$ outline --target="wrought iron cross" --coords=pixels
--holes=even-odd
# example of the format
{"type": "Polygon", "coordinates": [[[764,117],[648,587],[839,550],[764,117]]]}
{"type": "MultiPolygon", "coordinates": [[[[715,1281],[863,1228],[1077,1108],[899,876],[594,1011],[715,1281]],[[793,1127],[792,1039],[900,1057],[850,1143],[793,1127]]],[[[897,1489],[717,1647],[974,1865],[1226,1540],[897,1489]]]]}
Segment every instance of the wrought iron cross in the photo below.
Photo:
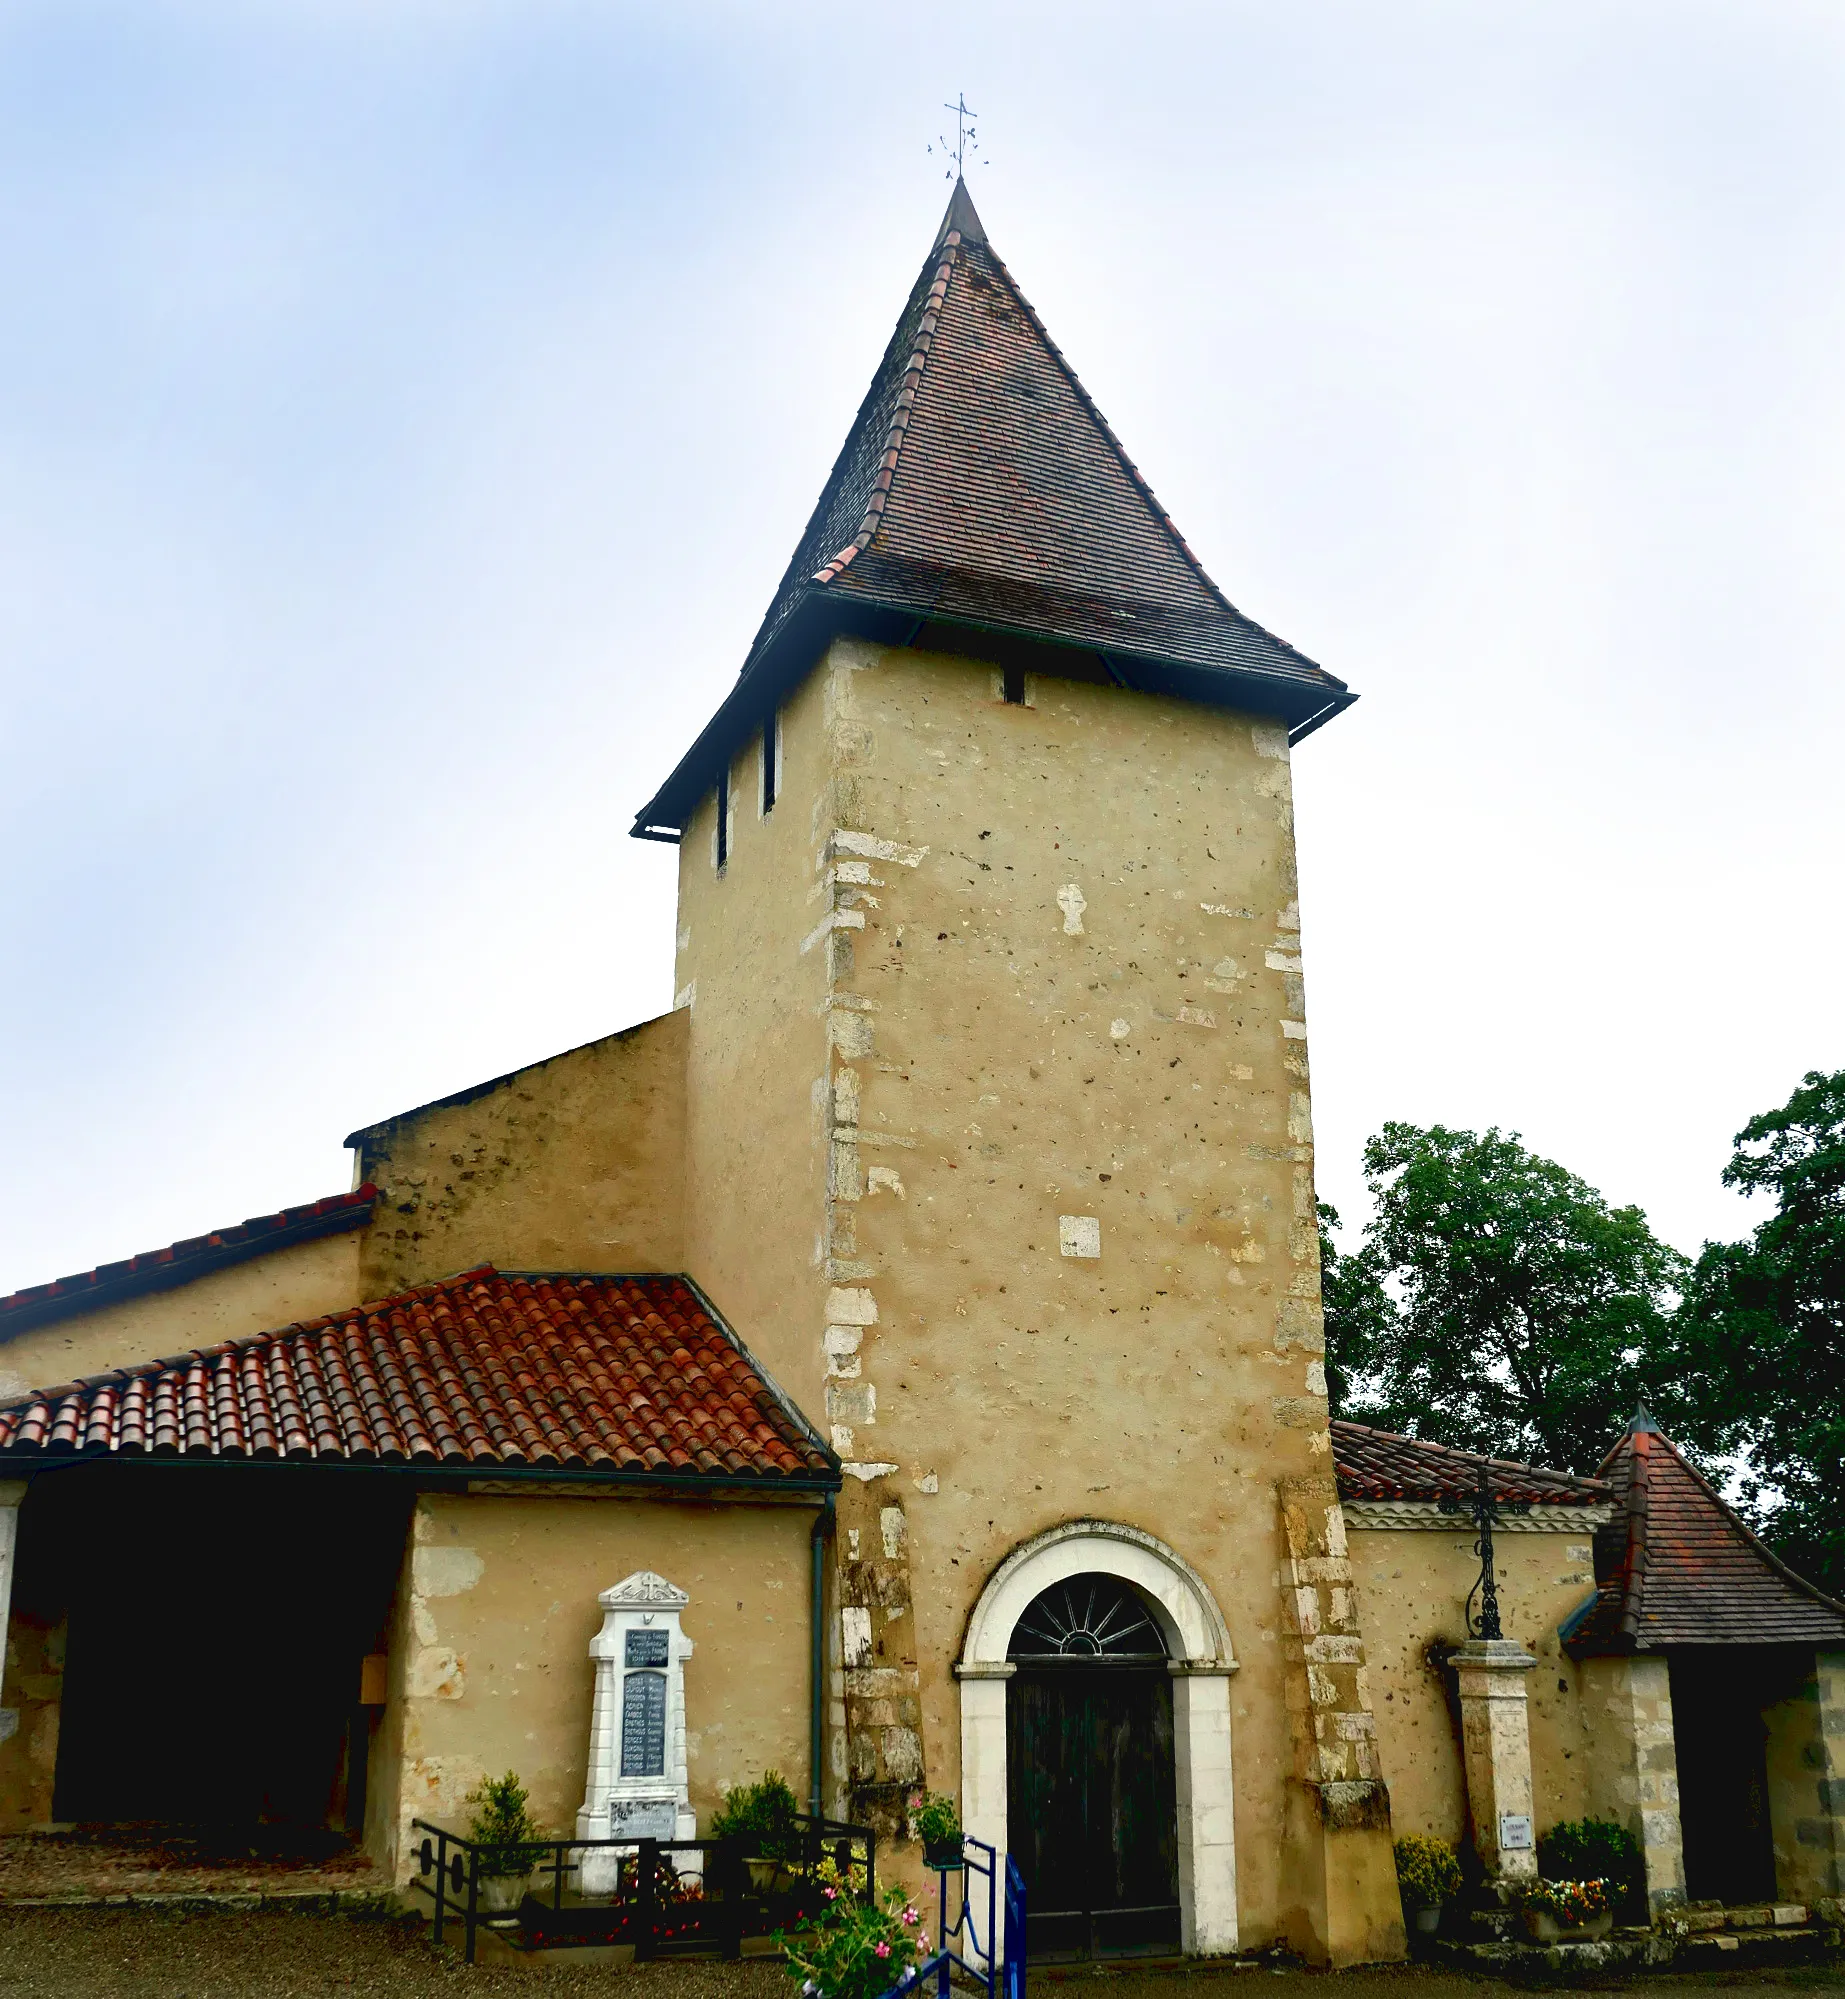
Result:
{"type": "Polygon", "coordinates": [[[1503,1638],[1496,1587],[1493,1539],[1493,1527],[1500,1518],[1530,1514],[1531,1502],[1499,1499],[1494,1493],[1486,1460],[1479,1462],[1476,1490],[1465,1498],[1446,1494],[1437,1501],[1441,1513],[1469,1514],[1478,1532],[1474,1550],[1481,1562],[1481,1573],[1467,1599],[1466,1617],[1469,1636],[1494,1642],[1503,1638]],[[1481,1602],[1477,1618],[1473,1608],[1476,1595],[1481,1602]]]}

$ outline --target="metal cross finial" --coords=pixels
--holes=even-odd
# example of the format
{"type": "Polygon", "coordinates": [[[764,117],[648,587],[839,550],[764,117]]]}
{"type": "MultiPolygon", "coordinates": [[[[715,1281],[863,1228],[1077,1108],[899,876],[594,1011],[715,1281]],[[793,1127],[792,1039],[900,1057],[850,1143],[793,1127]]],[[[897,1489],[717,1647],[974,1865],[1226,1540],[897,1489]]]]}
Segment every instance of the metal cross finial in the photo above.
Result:
{"type": "Polygon", "coordinates": [[[1492,1528],[1501,1517],[1530,1514],[1531,1502],[1501,1499],[1494,1493],[1487,1460],[1479,1461],[1476,1488],[1465,1500],[1455,1495],[1442,1495],[1437,1504],[1442,1513],[1467,1513],[1478,1531],[1474,1551],[1481,1561],[1481,1573],[1467,1599],[1466,1620],[1469,1636],[1494,1642],[1503,1639],[1497,1594],[1492,1528]],[[1481,1602],[1477,1617],[1473,1607],[1476,1595],[1481,1602]]]}
{"type": "Polygon", "coordinates": [[[944,137],[926,149],[933,153],[939,148],[945,157],[952,149],[954,165],[945,168],[945,177],[956,179],[963,177],[967,154],[971,146],[978,153],[977,131],[971,121],[979,115],[965,106],[964,93],[958,93],[957,100],[943,107],[957,112],[957,137],[955,146],[951,149],[944,137]]]}

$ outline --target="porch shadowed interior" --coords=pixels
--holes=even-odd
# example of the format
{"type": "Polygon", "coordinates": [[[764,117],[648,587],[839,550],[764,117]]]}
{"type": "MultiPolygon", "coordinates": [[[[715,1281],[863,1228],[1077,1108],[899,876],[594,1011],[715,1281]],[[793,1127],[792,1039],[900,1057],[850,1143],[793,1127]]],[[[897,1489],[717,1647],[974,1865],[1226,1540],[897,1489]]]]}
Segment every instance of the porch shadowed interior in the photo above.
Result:
{"type": "Polygon", "coordinates": [[[272,1836],[354,1835],[362,1825],[373,1709],[361,1705],[361,1661],[385,1650],[390,1609],[405,1542],[411,1497],[405,1482],[374,1474],[281,1466],[193,1468],[145,1464],[81,1466],[36,1482],[22,1539],[20,1598],[52,1624],[66,1625],[53,1813],[60,1822],[181,1824],[222,1830],[272,1828],[272,1836]]]}

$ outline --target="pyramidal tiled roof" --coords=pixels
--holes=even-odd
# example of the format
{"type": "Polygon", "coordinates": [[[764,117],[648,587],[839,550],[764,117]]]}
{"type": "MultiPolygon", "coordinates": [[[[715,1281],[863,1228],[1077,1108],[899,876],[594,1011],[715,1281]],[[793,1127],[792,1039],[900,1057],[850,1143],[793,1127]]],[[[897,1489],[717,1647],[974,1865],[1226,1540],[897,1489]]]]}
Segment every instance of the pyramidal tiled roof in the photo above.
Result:
{"type": "Polygon", "coordinates": [[[1562,1629],[1566,1648],[1575,1656],[1659,1650],[1673,1646],[1790,1643],[1845,1645],[1845,1609],[1799,1577],[1758,1540],[1643,1411],[1599,1468],[1618,1499],[1615,1517],[1595,1534],[1596,1595],[1562,1629]]]}
{"type": "Polygon", "coordinates": [[[717,769],[839,629],[904,638],[949,626],[1073,650],[1115,682],[1276,714],[1300,734],[1354,699],[1343,683],[1237,610],[1204,572],[990,245],[964,184],[958,182],[940,231],[731,695],[663,789],[636,819],[636,833],[670,838],[714,782],[717,769]]]}
{"type": "Polygon", "coordinates": [[[484,1268],[326,1317],[30,1393],[0,1403],[0,1465],[26,1467],[75,1458],[282,1461],[462,1468],[476,1473],[568,1471],[578,1475],[839,1485],[837,1460],[682,1277],[504,1273],[484,1268]]]}

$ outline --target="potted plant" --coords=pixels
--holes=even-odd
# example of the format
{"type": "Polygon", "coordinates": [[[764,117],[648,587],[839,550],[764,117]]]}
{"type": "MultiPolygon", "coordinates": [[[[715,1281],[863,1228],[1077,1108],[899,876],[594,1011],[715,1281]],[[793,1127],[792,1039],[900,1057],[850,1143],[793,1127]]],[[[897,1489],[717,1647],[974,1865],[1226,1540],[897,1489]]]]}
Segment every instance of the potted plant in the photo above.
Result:
{"type": "Polygon", "coordinates": [[[467,1795],[466,1802],[475,1808],[466,1835],[476,1848],[479,1909],[500,1913],[516,1908],[522,1901],[535,1859],[529,1847],[541,1837],[528,1811],[529,1795],[513,1771],[497,1779],[488,1778],[467,1795]]]}
{"type": "Polygon", "coordinates": [[[779,1772],[771,1770],[755,1783],[733,1787],[713,1817],[709,1830],[711,1838],[741,1839],[745,1847],[744,1860],[753,1888],[765,1894],[783,1883],[787,1865],[799,1852],[799,1810],[797,1800],[779,1772]]]}
{"type": "Polygon", "coordinates": [[[1539,1942],[1590,1940],[1607,1935],[1613,1921],[1609,1885],[1605,1880],[1553,1881],[1541,1880],[1520,1884],[1513,1894],[1531,1936],[1539,1942]]]}
{"type": "Polygon", "coordinates": [[[940,1872],[961,1867],[963,1860],[963,1837],[957,1809],[952,1799],[944,1795],[919,1793],[909,1801],[908,1815],[911,1834],[922,1842],[925,1865],[940,1872]]]}
{"type": "Polygon", "coordinates": [[[915,1980],[922,1918],[901,1887],[892,1886],[880,1898],[861,1900],[830,1859],[815,1871],[821,1898],[811,1926],[797,1936],[778,1930],[772,1940],[784,1955],[785,1969],[800,1985],[803,1999],[875,1999],[915,1980]]]}
{"type": "Polygon", "coordinates": [[[1442,1905],[1460,1891],[1463,1876],[1455,1852],[1447,1843],[1432,1837],[1411,1833],[1397,1840],[1394,1849],[1400,1891],[1404,1906],[1419,1934],[1433,1934],[1438,1928],[1442,1905]]]}

